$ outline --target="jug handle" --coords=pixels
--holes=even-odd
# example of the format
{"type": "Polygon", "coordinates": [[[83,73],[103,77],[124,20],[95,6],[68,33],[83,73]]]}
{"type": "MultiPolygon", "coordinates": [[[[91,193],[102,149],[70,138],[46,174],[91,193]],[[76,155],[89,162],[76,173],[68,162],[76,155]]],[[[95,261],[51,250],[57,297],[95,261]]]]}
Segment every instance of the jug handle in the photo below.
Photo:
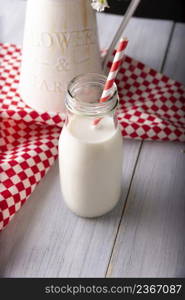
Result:
{"type": "Polygon", "coordinates": [[[126,11],[124,18],[114,37],[108,50],[107,53],[103,59],[102,65],[104,73],[107,74],[108,71],[107,64],[111,57],[114,49],[115,49],[117,43],[121,37],[128,23],[135,11],[139,4],[139,2],[142,0],[132,0],[129,6],[126,11]]]}

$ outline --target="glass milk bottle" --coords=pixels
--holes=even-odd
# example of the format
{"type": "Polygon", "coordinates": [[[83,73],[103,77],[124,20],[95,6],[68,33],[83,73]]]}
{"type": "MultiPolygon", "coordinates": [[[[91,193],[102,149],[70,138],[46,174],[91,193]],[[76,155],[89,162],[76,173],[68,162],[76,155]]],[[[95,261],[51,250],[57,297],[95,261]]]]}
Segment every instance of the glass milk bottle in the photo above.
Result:
{"type": "Polygon", "coordinates": [[[75,76],[82,73],[91,72],[101,72],[100,54],[98,44],[95,11],[92,9],[90,0],[28,0],[27,6],[26,19],[24,34],[23,50],[20,77],[20,84],[19,91],[22,98],[26,104],[39,111],[43,111],[64,112],[64,101],[63,101],[65,90],[69,81],[75,76]]]}
{"type": "Polygon", "coordinates": [[[78,76],[69,83],[67,93],[65,99],[65,103],[67,110],[67,118],[59,140],[59,161],[61,185],[64,200],[69,208],[76,214],[83,217],[96,217],[104,214],[108,212],[116,205],[119,200],[121,191],[122,165],[122,138],[116,116],[116,108],[118,104],[118,97],[116,85],[114,84],[113,93],[108,101],[103,103],[99,102],[106,79],[103,75],[92,73],[78,76]],[[98,124],[94,126],[94,120],[99,120],[98,124]]]}

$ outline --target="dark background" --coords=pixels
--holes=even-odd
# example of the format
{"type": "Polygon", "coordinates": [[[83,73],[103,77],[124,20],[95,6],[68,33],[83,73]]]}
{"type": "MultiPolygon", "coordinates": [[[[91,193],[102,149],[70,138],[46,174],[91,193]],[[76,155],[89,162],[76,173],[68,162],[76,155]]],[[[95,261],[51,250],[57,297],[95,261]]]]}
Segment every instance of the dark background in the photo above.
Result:
{"type": "MultiPolygon", "coordinates": [[[[138,17],[160,19],[164,19],[173,20],[177,22],[185,22],[185,0],[141,0],[141,1],[134,15],[138,17]]],[[[123,15],[131,0],[108,0],[108,1],[110,8],[105,11],[106,13],[110,13],[119,14],[123,15]]]]}

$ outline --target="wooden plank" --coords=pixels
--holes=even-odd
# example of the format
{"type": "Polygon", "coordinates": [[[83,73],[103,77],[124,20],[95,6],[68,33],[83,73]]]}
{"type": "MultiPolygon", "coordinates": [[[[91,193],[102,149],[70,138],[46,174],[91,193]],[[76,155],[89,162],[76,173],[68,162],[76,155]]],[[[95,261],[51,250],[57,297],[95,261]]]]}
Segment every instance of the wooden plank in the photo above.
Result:
{"type": "Polygon", "coordinates": [[[172,39],[172,41],[170,45],[168,54],[165,65],[165,73],[169,75],[171,77],[185,84],[185,62],[184,64],[185,56],[183,54],[185,47],[185,24],[183,23],[177,23],[175,27],[174,32],[172,39]]]}
{"type": "MultiPolygon", "coordinates": [[[[59,277],[70,277],[74,276],[81,277],[101,277],[105,275],[124,204],[132,176],[140,145],[140,142],[134,141],[125,141],[124,151],[123,178],[124,187],[122,198],[117,208],[108,215],[98,219],[89,220],[76,217],[66,208],[62,200],[59,183],[57,162],[42,181],[25,205],[7,228],[1,235],[0,240],[0,276],[5,277],[16,277],[20,276],[27,277],[46,277],[50,276],[59,277]]],[[[154,67],[158,68],[162,62],[172,24],[171,22],[162,22],[160,26],[161,38],[159,37],[160,47],[156,53],[155,45],[152,41],[146,45],[145,54],[142,60],[151,61],[154,67]],[[158,56],[158,61],[154,58],[157,52],[158,56]]],[[[131,40],[143,41],[147,31],[147,40],[155,31],[155,24],[158,28],[157,21],[142,21],[133,19],[129,25],[135,30],[127,28],[131,40]],[[135,26],[131,25],[133,21],[135,26]],[[148,28],[148,30],[142,28],[148,28]]],[[[101,36],[102,46],[106,47],[106,40],[111,39],[112,26],[111,15],[104,27],[104,34],[101,36]]],[[[135,57],[142,57],[143,49],[138,45],[133,50],[130,45],[130,50],[135,57]]],[[[97,18],[105,18],[102,14],[97,18]]],[[[118,23],[120,22],[120,17],[117,17],[118,23]]]]}
{"type": "Polygon", "coordinates": [[[9,0],[3,1],[5,0],[0,0],[0,15],[2,16],[0,31],[0,41],[4,43],[8,42],[9,43],[16,43],[17,45],[21,45],[22,43],[23,33],[24,29],[25,13],[25,7],[26,3],[22,1],[13,0],[9,0]]]}
{"type": "MultiPolygon", "coordinates": [[[[123,35],[128,37],[129,41],[129,44],[126,50],[127,54],[132,57],[143,62],[144,63],[157,70],[161,68],[164,56],[163,56],[173,24],[173,22],[167,21],[161,21],[137,18],[133,18],[130,22],[123,35]]],[[[111,42],[111,38],[112,34],[115,34],[117,29],[121,22],[123,17],[119,16],[112,15],[106,14],[99,14],[97,19],[98,23],[99,35],[100,44],[101,48],[107,48],[111,42]],[[110,15],[111,17],[111,24],[110,21],[110,15]]]]}
{"type": "MultiPolygon", "coordinates": [[[[129,195],[126,207],[107,274],[107,276],[116,277],[185,277],[185,237],[184,233],[185,223],[185,155],[183,151],[185,147],[183,143],[157,142],[144,142],[129,195]]],[[[166,74],[177,76],[178,80],[184,80],[183,76],[184,72],[184,51],[183,47],[175,47],[181,44],[182,35],[179,31],[185,32],[185,26],[177,24],[174,31],[164,70],[166,74]],[[174,57],[178,57],[178,68],[174,68],[174,57]],[[174,49],[178,49],[175,54],[174,49]]]]}

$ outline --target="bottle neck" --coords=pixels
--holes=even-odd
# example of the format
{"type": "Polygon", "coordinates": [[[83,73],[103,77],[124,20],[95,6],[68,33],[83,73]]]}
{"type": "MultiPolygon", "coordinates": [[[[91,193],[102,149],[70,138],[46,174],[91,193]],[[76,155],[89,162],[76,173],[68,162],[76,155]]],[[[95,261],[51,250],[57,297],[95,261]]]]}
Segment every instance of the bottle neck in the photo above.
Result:
{"type": "Polygon", "coordinates": [[[65,103],[67,110],[71,113],[83,116],[92,117],[101,117],[114,111],[118,104],[118,94],[116,84],[114,84],[110,98],[105,102],[100,102],[101,95],[106,81],[106,76],[95,73],[88,73],[86,74],[77,76],[69,83],[65,99],[65,103]]]}

